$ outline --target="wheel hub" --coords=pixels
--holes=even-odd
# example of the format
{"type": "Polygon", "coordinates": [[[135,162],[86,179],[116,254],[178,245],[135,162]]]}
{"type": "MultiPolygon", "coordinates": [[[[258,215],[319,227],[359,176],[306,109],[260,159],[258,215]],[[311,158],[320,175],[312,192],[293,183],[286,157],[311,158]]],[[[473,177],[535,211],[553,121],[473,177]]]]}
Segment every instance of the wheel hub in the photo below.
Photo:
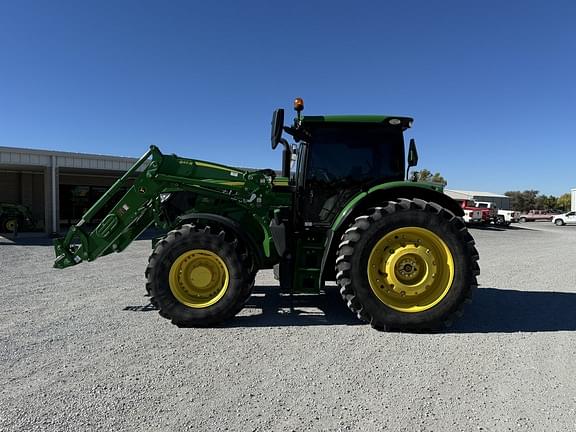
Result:
{"type": "Polygon", "coordinates": [[[190,279],[189,283],[193,286],[199,288],[203,288],[207,286],[211,281],[213,277],[212,273],[209,268],[203,266],[199,266],[191,270],[190,275],[190,279]]]}
{"type": "Polygon", "coordinates": [[[396,266],[395,271],[397,277],[407,283],[416,280],[421,273],[421,265],[416,261],[417,257],[411,255],[407,255],[400,260],[396,266]]]}

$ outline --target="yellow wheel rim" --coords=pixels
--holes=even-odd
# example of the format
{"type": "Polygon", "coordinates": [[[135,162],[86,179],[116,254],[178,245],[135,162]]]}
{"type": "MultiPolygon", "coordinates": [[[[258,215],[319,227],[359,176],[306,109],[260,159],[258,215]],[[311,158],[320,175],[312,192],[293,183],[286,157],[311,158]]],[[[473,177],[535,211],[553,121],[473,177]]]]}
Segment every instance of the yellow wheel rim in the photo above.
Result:
{"type": "Polygon", "coordinates": [[[13,232],[16,228],[17,224],[17,220],[15,219],[10,219],[5,223],[5,227],[8,232],[13,232]]]}
{"type": "Polygon", "coordinates": [[[450,289],[454,278],[454,262],[452,254],[445,242],[437,235],[429,230],[418,227],[403,227],[390,232],[383,236],[372,249],[368,261],[368,276],[370,287],[380,301],[391,308],[402,312],[417,313],[430,309],[439,303],[446,295],[450,289]]]}
{"type": "Polygon", "coordinates": [[[169,285],[172,293],[179,302],[191,308],[206,308],[218,302],[225,294],[229,285],[229,274],[228,269],[223,260],[216,254],[210,251],[201,249],[193,249],[185,252],[176,259],[170,268],[169,277],[169,285]]]}

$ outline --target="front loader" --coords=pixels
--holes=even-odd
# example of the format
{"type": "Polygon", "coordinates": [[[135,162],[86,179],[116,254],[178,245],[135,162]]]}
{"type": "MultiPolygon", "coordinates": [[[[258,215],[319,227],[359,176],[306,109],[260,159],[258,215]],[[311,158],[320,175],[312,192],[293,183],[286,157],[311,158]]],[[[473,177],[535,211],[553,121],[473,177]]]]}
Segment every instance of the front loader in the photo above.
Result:
{"type": "MultiPolygon", "coordinates": [[[[462,209],[436,185],[407,181],[404,133],[412,124],[412,118],[395,116],[302,116],[303,101],[295,99],[296,118],[291,126],[284,126],[284,111],[278,108],[273,115],[271,141],[273,149],[283,144],[282,175],[268,169],[251,171],[198,160],[163,154],[154,146],[90,208],[79,223],[71,227],[65,237],[55,240],[56,259],[54,267],[64,268],[124,249],[147,228],[153,225],[166,231],[165,235],[155,240],[146,271],[146,288],[160,314],[180,326],[209,326],[228,320],[240,311],[250,296],[257,270],[275,268],[282,291],[294,293],[321,293],[326,281],[336,281],[346,304],[358,317],[380,330],[427,330],[444,327],[459,313],[477,285],[478,253],[462,219],[462,209]],[[88,228],[93,217],[135,174],[136,178],[125,194],[94,229],[88,228]],[[284,133],[293,136],[294,144],[282,137],[284,133]],[[296,159],[295,170],[291,171],[292,161],[296,159]]],[[[416,144],[411,140],[408,149],[408,168],[417,164],[416,144]]]]}

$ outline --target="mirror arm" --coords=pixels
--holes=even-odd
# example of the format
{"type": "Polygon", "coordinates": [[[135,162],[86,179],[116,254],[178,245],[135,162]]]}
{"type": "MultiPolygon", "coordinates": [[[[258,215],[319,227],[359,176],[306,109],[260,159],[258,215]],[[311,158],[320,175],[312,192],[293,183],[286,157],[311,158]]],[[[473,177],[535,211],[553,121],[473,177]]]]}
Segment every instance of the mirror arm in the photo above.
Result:
{"type": "Polygon", "coordinates": [[[294,127],[284,126],[283,129],[286,133],[290,134],[297,142],[304,141],[306,141],[310,139],[310,134],[305,131],[305,130],[294,127]]]}

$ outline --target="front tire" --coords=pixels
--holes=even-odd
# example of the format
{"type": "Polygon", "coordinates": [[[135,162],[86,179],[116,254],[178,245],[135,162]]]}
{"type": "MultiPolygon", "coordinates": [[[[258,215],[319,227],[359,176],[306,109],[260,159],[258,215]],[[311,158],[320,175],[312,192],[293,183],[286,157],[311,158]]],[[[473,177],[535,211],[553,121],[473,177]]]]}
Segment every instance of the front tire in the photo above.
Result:
{"type": "Polygon", "coordinates": [[[341,293],[349,308],[361,319],[368,322],[375,328],[381,330],[431,330],[441,328],[451,323],[455,315],[461,314],[464,303],[468,301],[477,285],[476,277],[479,273],[478,253],[462,219],[437,204],[417,199],[411,200],[401,199],[396,202],[389,202],[386,207],[376,208],[369,214],[358,218],[343,235],[336,262],[337,278],[341,293]]]}
{"type": "Polygon", "coordinates": [[[250,296],[254,282],[255,275],[248,250],[229,233],[223,230],[214,235],[209,226],[199,229],[192,225],[184,225],[180,229],[169,232],[165,239],[159,242],[151,255],[146,273],[147,277],[147,289],[151,296],[151,301],[159,310],[160,315],[183,327],[202,327],[214,325],[230,319],[240,311],[250,296]]]}
{"type": "Polygon", "coordinates": [[[563,220],[561,219],[556,219],[555,221],[555,225],[559,226],[563,226],[565,224],[563,220]]]}

